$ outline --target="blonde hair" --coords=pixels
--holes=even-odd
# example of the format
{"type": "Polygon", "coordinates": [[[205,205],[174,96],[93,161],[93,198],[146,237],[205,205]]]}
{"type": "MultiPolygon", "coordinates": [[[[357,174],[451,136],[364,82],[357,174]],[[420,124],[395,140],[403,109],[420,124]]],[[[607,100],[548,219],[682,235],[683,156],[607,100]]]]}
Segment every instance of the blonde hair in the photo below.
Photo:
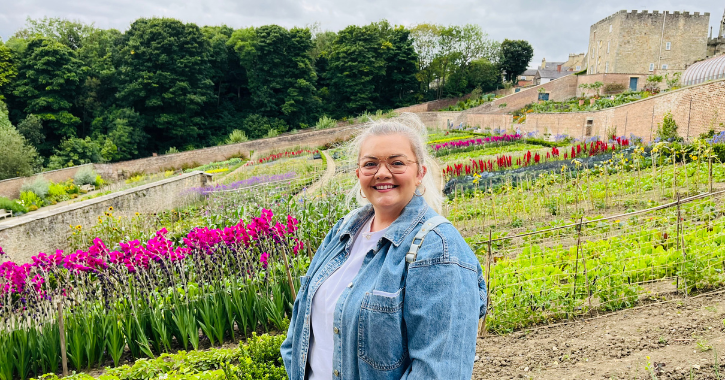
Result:
{"type": "MultiPolygon", "coordinates": [[[[419,171],[423,172],[423,165],[428,169],[421,184],[425,191],[423,197],[427,204],[437,212],[440,213],[442,209],[443,197],[439,182],[434,179],[434,172],[440,173],[440,169],[436,161],[430,153],[427,147],[427,130],[416,114],[405,113],[395,118],[368,122],[363,125],[359,134],[349,143],[347,156],[351,163],[357,164],[362,145],[368,137],[400,134],[408,139],[418,162],[419,171]]],[[[360,185],[358,180],[348,194],[346,199],[349,206],[354,198],[360,206],[369,203],[366,199],[360,196],[360,185]]]]}

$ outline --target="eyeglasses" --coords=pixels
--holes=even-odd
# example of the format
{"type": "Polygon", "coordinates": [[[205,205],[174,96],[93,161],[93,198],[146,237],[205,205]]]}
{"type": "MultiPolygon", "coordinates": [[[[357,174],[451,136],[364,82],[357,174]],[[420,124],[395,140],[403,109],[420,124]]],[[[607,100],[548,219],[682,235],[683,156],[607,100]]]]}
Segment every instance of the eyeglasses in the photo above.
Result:
{"type": "Polygon", "coordinates": [[[404,154],[399,154],[397,155],[392,155],[386,158],[381,158],[370,156],[363,157],[358,164],[358,166],[362,174],[366,176],[371,176],[377,174],[383,162],[391,174],[404,174],[410,164],[417,164],[417,161],[409,160],[404,154]]]}

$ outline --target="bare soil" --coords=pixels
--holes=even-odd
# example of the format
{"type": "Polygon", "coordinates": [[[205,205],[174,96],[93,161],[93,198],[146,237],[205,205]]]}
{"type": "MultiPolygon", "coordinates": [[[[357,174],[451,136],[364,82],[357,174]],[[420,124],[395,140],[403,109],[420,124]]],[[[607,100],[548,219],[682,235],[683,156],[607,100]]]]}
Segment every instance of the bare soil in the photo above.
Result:
{"type": "Polygon", "coordinates": [[[675,299],[608,314],[590,319],[585,319],[520,331],[505,335],[489,335],[479,338],[473,379],[684,379],[725,379],[725,366],[720,355],[725,354],[725,291],[718,291],[684,299],[675,299]]]}

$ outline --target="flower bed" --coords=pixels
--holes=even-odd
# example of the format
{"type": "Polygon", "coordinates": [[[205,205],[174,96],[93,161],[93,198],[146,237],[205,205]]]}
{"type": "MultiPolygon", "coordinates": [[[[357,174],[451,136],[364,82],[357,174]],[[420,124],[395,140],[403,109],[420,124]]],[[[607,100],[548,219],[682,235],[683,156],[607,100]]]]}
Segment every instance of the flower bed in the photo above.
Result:
{"type": "Polygon", "coordinates": [[[432,147],[436,156],[441,156],[455,152],[477,149],[485,145],[510,143],[518,141],[523,137],[517,134],[518,135],[508,135],[494,136],[464,140],[452,141],[436,144],[432,147]]]}

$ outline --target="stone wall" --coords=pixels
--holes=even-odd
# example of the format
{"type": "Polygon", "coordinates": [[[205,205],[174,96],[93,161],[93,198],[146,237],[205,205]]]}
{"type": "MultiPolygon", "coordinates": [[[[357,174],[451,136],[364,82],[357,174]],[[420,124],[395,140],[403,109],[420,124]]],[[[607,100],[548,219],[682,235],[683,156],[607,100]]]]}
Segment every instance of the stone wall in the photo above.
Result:
{"type": "Polygon", "coordinates": [[[88,227],[95,225],[99,216],[113,206],[113,215],[131,217],[137,212],[151,214],[187,204],[192,201],[196,200],[195,196],[184,191],[190,188],[206,185],[209,175],[201,172],[192,172],[146,185],[53,209],[41,210],[5,221],[0,226],[0,245],[7,255],[7,259],[20,263],[30,262],[32,257],[40,252],[53,253],[58,249],[68,249],[69,225],[88,227]]]}
{"type": "Polygon", "coordinates": [[[655,11],[634,11],[620,11],[592,25],[590,29],[589,45],[587,54],[588,74],[607,73],[645,73],[650,72],[662,74],[668,71],[683,71],[689,63],[705,58],[707,51],[707,39],[710,13],[655,11]],[[650,70],[650,64],[654,65],[654,70],[650,70]],[[670,49],[665,48],[670,41],[670,49]],[[668,65],[666,69],[661,65],[668,65]]]}
{"type": "MultiPolygon", "coordinates": [[[[262,152],[280,149],[286,149],[298,146],[316,147],[338,139],[348,139],[356,130],[356,126],[346,125],[340,127],[323,130],[310,130],[292,134],[285,134],[277,137],[250,141],[241,143],[205,148],[196,150],[107,164],[93,164],[93,168],[108,181],[116,181],[128,178],[133,174],[143,173],[150,174],[172,169],[178,169],[184,167],[194,167],[214,162],[227,160],[231,157],[243,155],[249,157],[250,151],[262,152]]],[[[13,199],[18,198],[20,187],[27,181],[32,181],[34,177],[25,177],[0,181],[0,195],[13,199]]],[[[82,166],[38,174],[54,182],[58,182],[73,178],[75,174],[82,166]]]]}
{"type": "Polygon", "coordinates": [[[448,107],[454,105],[460,101],[466,100],[470,97],[470,93],[461,97],[455,98],[449,98],[437,100],[396,109],[394,111],[398,113],[408,112],[415,113],[421,113],[426,112],[437,111],[448,107]]]}
{"type": "Polygon", "coordinates": [[[707,54],[708,58],[719,55],[725,54],[725,37],[716,37],[708,40],[707,49],[708,49],[707,54]]]}
{"type": "Polygon", "coordinates": [[[41,176],[50,181],[57,182],[61,182],[74,177],[79,170],[85,167],[92,167],[92,164],[87,164],[78,166],[40,173],[29,177],[18,177],[0,181],[0,196],[12,199],[18,199],[22,185],[26,183],[31,183],[36,180],[36,178],[41,176]]]}
{"type": "Polygon", "coordinates": [[[589,136],[603,136],[610,131],[619,135],[634,135],[648,142],[655,138],[658,126],[667,112],[671,112],[678,126],[678,132],[683,138],[690,140],[712,129],[719,131],[725,130],[725,80],[720,80],[668,92],[631,103],[595,112],[528,114],[525,123],[519,125],[523,132],[536,131],[541,133],[566,134],[580,139],[589,136]]]}

